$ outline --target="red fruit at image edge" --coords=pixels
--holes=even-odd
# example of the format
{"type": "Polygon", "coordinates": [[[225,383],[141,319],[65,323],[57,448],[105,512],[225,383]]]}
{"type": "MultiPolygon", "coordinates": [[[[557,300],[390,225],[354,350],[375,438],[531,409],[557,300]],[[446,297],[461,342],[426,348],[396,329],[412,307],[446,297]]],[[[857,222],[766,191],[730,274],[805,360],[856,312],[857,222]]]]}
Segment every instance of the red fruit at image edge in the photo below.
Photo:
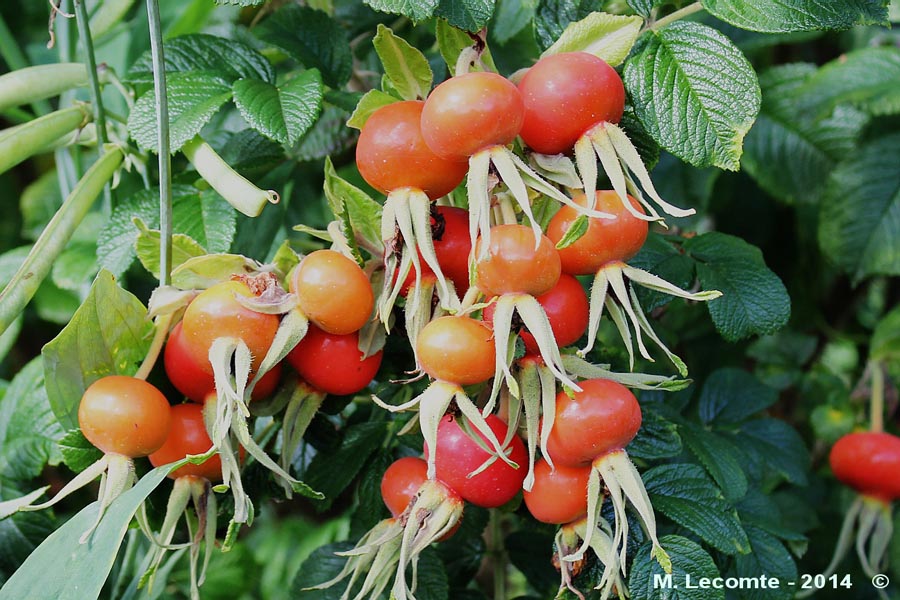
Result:
{"type": "Polygon", "coordinates": [[[836,442],[830,453],[830,464],[836,478],[845,484],[859,492],[888,502],[900,498],[900,437],[886,433],[870,432],[859,432],[845,435],[836,442]]]}

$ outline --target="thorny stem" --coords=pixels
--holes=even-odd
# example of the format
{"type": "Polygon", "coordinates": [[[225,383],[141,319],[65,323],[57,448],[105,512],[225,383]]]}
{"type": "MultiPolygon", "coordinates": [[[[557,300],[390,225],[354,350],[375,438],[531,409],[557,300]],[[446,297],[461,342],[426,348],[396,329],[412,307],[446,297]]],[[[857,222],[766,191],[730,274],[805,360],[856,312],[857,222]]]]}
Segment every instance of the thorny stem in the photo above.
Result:
{"type": "Polygon", "coordinates": [[[882,366],[879,361],[872,361],[870,365],[872,380],[871,385],[870,408],[870,430],[874,432],[883,432],[884,428],[884,374],[882,366]]]}
{"type": "Polygon", "coordinates": [[[154,86],[156,93],[156,106],[159,170],[160,204],[160,285],[164,286],[170,283],[172,263],[172,192],[169,123],[163,43],[163,39],[158,0],[147,0],[154,80],[154,86]]]}
{"type": "Polygon", "coordinates": [[[658,30],[674,22],[682,19],[703,9],[701,2],[695,2],[676,11],[648,25],[646,29],[652,31],[658,30]]]}
{"type": "MultiPolygon", "coordinates": [[[[107,139],[105,112],[103,105],[99,78],[87,11],[84,0],[74,0],[77,27],[83,47],[90,85],[90,92],[98,143],[97,148],[98,155],[102,156],[107,139]]],[[[106,184],[103,191],[104,205],[105,210],[111,210],[112,206],[110,185],[106,184]]]]}

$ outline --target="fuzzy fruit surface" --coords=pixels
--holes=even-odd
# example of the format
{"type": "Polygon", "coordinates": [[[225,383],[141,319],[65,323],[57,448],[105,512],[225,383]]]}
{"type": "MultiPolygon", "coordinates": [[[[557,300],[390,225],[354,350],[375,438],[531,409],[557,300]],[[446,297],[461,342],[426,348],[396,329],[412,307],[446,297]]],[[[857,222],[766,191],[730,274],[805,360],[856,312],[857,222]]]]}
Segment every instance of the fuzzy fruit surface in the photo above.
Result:
{"type": "MultiPolygon", "coordinates": [[[[183,326],[180,321],[171,331],[164,350],[164,366],[168,378],[175,388],[191,401],[202,404],[207,395],[215,391],[215,383],[213,375],[203,370],[196,362],[186,346],[183,335],[183,326]]],[[[280,380],[282,367],[279,362],[262,377],[252,391],[251,400],[257,400],[269,397],[275,390],[280,380]]]]}
{"type": "Polygon", "coordinates": [[[402,101],[381,107],[372,114],[362,128],[356,150],[356,163],[362,177],[371,185],[384,194],[403,188],[419,189],[432,199],[442,197],[454,189],[465,178],[468,168],[466,161],[443,158],[434,153],[426,144],[421,134],[421,118],[424,101],[402,101]]]}
{"type": "MultiPolygon", "coordinates": [[[[510,293],[522,293],[538,296],[551,290],[559,279],[561,271],[560,257],[551,240],[542,234],[537,249],[533,231],[528,226],[513,224],[505,224],[492,227],[487,255],[477,260],[476,269],[476,286],[488,296],[498,296],[510,293]]],[[[479,238],[475,246],[475,256],[480,256],[482,239],[479,238]]]]}
{"type": "Polygon", "coordinates": [[[511,143],[519,133],[524,119],[524,104],[518,88],[502,76],[487,72],[473,72],[450,78],[436,87],[426,100],[421,119],[421,131],[426,144],[438,155],[451,160],[465,160],[480,150],[497,145],[505,145],[511,143]]]}
{"type": "Polygon", "coordinates": [[[364,359],[363,354],[359,349],[359,339],[358,332],[345,335],[329,334],[311,324],[307,334],[287,356],[287,360],[297,371],[303,380],[322,392],[340,395],[355,393],[365,388],[372,380],[380,367],[383,355],[382,350],[364,359]]]}
{"type": "Polygon", "coordinates": [[[297,295],[299,307],[314,324],[327,333],[344,335],[357,331],[365,325],[371,315],[374,304],[374,296],[368,277],[356,262],[336,251],[327,249],[312,252],[303,259],[292,272],[289,286],[290,292],[297,295]]]}
{"type": "Polygon", "coordinates": [[[889,502],[900,498],[900,438],[889,433],[867,432],[858,432],[845,435],[836,442],[830,453],[830,464],[836,478],[858,492],[889,502]]]}
{"type": "Polygon", "coordinates": [[[548,440],[548,451],[556,464],[577,467],[591,464],[593,460],[616,450],[623,449],[636,436],[642,421],[641,409],[633,393],[627,388],[619,383],[603,379],[592,379],[579,382],[582,392],[574,392],[573,398],[561,391],[556,398],[555,421],[548,440]]]}
{"type": "Polygon", "coordinates": [[[241,305],[235,297],[240,296],[249,298],[254,295],[246,284],[238,281],[227,281],[215,285],[200,293],[190,304],[185,312],[183,320],[183,333],[186,346],[196,364],[204,371],[212,375],[213,371],[209,358],[209,350],[215,340],[221,337],[229,337],[243,340],[250,350],[252,357],[252,370],[255,371],[266,354],[273,341],[280,322],[278,316],[256,312],[241,305]]]}
{"type": "Polygon", "coordinates": [[[552,524],[566,524],[583,517],[587,511],[587,486],[591,470],[590,466],[570,467],[556,463],[554,470],[545,459],[541,458],[534,466],[534,484],[531,490],[524,490],[524,500],[530,513],[539,521],[552,524]]]}
{"type": "MultiPolygon", "coordinates": [[[[500,459],[495,460],[491,465],[476,475],[469,477],[471,473],[480,467],[491,455],[483,449],[462,430],[454,417],[445,414],[438,428],[435,461],[436,477],[470,503],[485,508],[493,508],[508,503],[520,490],[527,472],[528,456],[523,441],[515,434],[508,448],[509,456],[520,467],[514,468],[500,459]]],[[[508,428],[497,416],[491,415],[486,418],[487,425],[499,440],[505,440],[508,428]]],[[[488,443],[481,434],[477,433],[487,447],[488,443]]],[[[425,450],[426,457],[429,451],[426,445],[425,450]]]]}
{"type": "Polygon", "coordinates": [[[78,413],[79,424],[83,434],[92,444],[105,453],[116,453],[132,458],[146,456],[156,451],[165,443],[172,421],[170,405],[164,395],[153,385],[134,377],[113,375],[101,378],[88,387],[81,400],[78,413]]]}
{"type": "Polygon", "coordinates": [[[568,153],[578,139],[591,127],[601,122],[618,123],[623,115],[625,99],[625,90],[621,79],[615,70],[599,57],[583,52],[556,54],[543,58],[530,68],[520,81],[518,86],[525,106],[525,117],[520,135],[528,146],[539,153],[550,154],[568,153]]]}
{"type": "MultiPolygon", "coordinates": [[[[186,455],[204,454],[212,447],[212,442],[205,427],[203,417],[203,408],[200,404],[186,403],[172,406],[172,424],[166,441],[157,451],[149,455],[150,463],[157,467],[183,459],[186,455]]],[[[222,468],[220,455],[215,454],[202,464],[188,464],[169,474],[169,478],[176,479],[183,476],[201,477],[216,482],[222,480],[222,468]]]]}
{"type": "Polygon", "coordinates": [[[494,375],[496,354],[492,331],[482,322],[465,316],[444,316],[430,322],[421,331],[416,342],[417,354],[421,368],[434,379],[460,385],[471,385],[486,381],[494,375]]]}
{"type": "Polygon", "coordinates": [[[420,458],[412,457],[403,457],[393,462],[384,473],[380,488],[383,501],[394,518],[401,515],[418,492],[419,488],[427,479],[427,463],[420,458]]]}
{"type": "MultiPolygon", "coordinates": [[[[636,255],[643,245],[648,235],[649,225],[647,221],[637,218],[627,211],[615,191],[609,190],[596,191],[596,209],[614,215],[615,219],[588,218],[588,228],[584,235],[569,246],[558,250],[563,272],[572,275],[593,275],[608,263],[617,261],[624,262],[636,255]]],[[[547,236],[555,244],[561,240],[572,224],[579,216],[575,209],[564,205],[553,217],[547,227],[547,236]]],[[[645,213],[643,208],[632,196],[627,197],[638,212],[645,213]]],[[[572,199],[580,205],[585,206],[585,194],[578,194],[572,199]]]]}

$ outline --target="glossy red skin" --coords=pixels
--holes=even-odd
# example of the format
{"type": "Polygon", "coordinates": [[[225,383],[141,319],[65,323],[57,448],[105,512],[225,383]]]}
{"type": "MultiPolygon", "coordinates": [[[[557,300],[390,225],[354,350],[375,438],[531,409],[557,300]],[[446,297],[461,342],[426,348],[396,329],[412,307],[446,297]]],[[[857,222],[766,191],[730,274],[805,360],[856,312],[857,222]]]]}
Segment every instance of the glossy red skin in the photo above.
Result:
{"type": "Polygon", "coordinates": [[[280,322],[279,316],[261,313],[246,308],[235,299],[236,294],[251,297],[252,293],[246,284],[238,281],[227,281],[215,285],[200,293],[190,304],[186,310],[182,322],[186,347],[197,365],[207,373],[213,374],[212,366],[209,360],[209,350],[216,337],[234,337],[242,339],[250,349],[252,357],[252,370],[256,370],[270,347],[280,322]]]}
{"type": "Polygon", "coordinates": [[[547,449],[555,464],[575,467],[590,465],[594,459],[604,456],[612,451],[622,449],[630,443],[639,430],[642,420],[640,405],[632,392],[621,384],[606,379],[594,379],[578,382],[583,391],[574,393],[574,398],[570,398],[564,391],[557,394],[555,421],[548,440],[547,449]]]}
{"type": "MultiPolygon", "coordinates": [[[[215,384],[213,375],[203,370],[197,365],[184,342],[181,321],[171,331],[164,350],[164,366],[168,378],[175,388],[191,401],[202,404],[208,394],[215,391],[215,384]]],[[[255,387],[251,395],[251,400],[258,400],[270,396],[275,390],[280,380],[282,368],[279,362],[262,377],[255,387]]]]}
{"type": "Polygon", "coordinates": [[[416,495],[420,487],[427,479],[427,463],[420,458],[412,457],[404,457],[393,462],[384,473],[381,483],[381,492],[383,500],[393,517],[397,517],[406,509],[410,502],[416,495]]]}
{"type": "MultiPolygon", "coordinates": [[[[637,254],[645,242],[649,228],[648,222],[631,215],[623,205],[616,192],[609,190],[596,191],[595,209],[615,215],[616,219],[602,219],[589,217],[587,230],[584,235],[568,247],[558,250],[563,272],[572,275],[593,275],[605,265],[617,261],[625,262],[637,254]]],[[[579,215],[574,208],[563,206],[553,217],[547,227],[547,237],[555,244],[559,242],[579,215]]],[[[581,206],[585,204],[585,194],[579,194],[572,199],[581,206]]],[[[641,213],[645,213],[643,207],[633,198],[629,196],[632,205],[641,213]]]]}
{"type": "Polygon", "coordinates": [[[359,339],[358,332],[345,335],[328,334],[311,324],[307,334],[287,356],[288,361],[308,384],[325,393],[343,395],[359,392],[371,382],[380,367],[383,356],[382,350],[363,360],[363,355],[358,347],[359,339]]]}
{"type": "MultiPolygon", "coordinates": [[[[536,296],[546,293],[556,285],[561,272],[561,264],[559,255],[550,239],[542,235],[539,246],[536,250],[534,234],[530,227],[514,224],[496,225],[491,228],[489,250],[485,257],[477,260],[476,269],[476,286],[488,296],[497,296],[509,293],[524,293],[536,296]]],[[[475,246],[475,256],[479,256],[482,241],[480,237],[475,246]]]]}
{"type": "Polygon", "coordinates": [[[556,465],[553,470],[544,458],[535,463],[534,474],[535,480],[531,491],[524,490],[524,501],[530,513],[539,521],[552,524],[564,524],[572,522],[584,516],[587,511],[587,486],[591,470],[591,466],[575,467],[556,465]]]}
{"type": "Polygon", "coordinates": [[[496,145],[505,145],[511,143],[519,133],[524,119],[524,103],[517,87],[500,75],[487,72],[473,72],[451,78],[436,87],[428,97],[422,112],[421,129],[425,143],[437,154],[451,160],[464,160],[481,150],[496,145]]]}
{"type": "Polygon", "coordinates": [[[462,385],[472,385],[486,381],[494,375],[496,354],[492,331],[482,322],[463,316],[444,316],[430,322],[420,332],[416,342],[417,353],[421,368],[434,379],[462,385]]]}
{"type": "Polygon", "coordinates": [[[433,200],[449,193],[464,179],[468,169],[467,161],[443,158],[437,155],[426,145],[421,133],[420,125],[424,101],[405,101],[391,104],[380,108],[373,113],[362,128],[356,151],[356,162],[361,175],[371,185],[383,193],[409,187],[421,190],[433,200]]]}
{"type": "Polygon", "coordinates": [[[309,253],[291,273],[289,290],[297,296],[299,306],[312,322],[328,333],[345,335],[359,330],[369,321],[374,305],[374,296],[368,277],[355,261],[334,250],[325,249],[309,253]]]}
{"type": "Polygon", "coordinates": [[[865,432],[847,434],[836,442],[830,453],[830,464],[836,478],[845,484],[859,492],[888,502],[900,498],[900,438],[887,433],[865,432]]]}
{"type": "MultiPolygon", "coordinates": [[[[445,277],[452,281],[457,294],[463,296],[469,287],[468,258],[471,251],[471,241],[468,230],[469,226],[468,211],[454,207],[439,206],[435,208],[444,220],[444,228],[440,238],[433,241],[438,262],[445,277]]],[[[406,296],[410,286],[415,284],[415,268],[412,267],[404,282],[401,294],[406,296]]],[[[420,263],[423,267],[423,279],[434,275],[433,271],[424,261],[420,252],[419,257],[420,263]]]]}
{"type": "MultiPolygon", "coordinates": [[[[172,406],[172,425],[165,443],[155,452],[149,455],[150,463],[157,467],[180,460],[190,454],[203,454],[213,446],[204,424],[201,404],[188,403],[172,406]]],[[[188,464],[169,474],[170,478],[176,479],[183,476],[192,476],[201,477],[214,482],[222,480],[221,458],[216,454],[200,465],[188,464]]]]}
{"type": "Polygon", "coordinates": [[[79,425],[85,437],[96,447],[106,453],[116,453],[132,458],[145,456],[154,452],[164,444],[171,426],[171,408],[165,396],[153,385],[134,377],[113,375],[101,378],[88,387],[81,400],[78,413],[79,425]]]}
{"type": "Polygon", "coordinates": [[[535,151],[546,154],[568,153],[580,136],[593,126],[601,122],[618,123],[623,115],[625,99],[625,93],[622,81],[617,72],[599,57],[583,52],[553,54],[540,60],[523,76],[518,86],[525,106],[525,117],[520,135],[527,145],[535,151]]]}
{"type": "MultiPolygon", "coordinates": [[[[586,293],[580,282],[574,276],[562,274],[556,285],[549,291],[536,298],[543,308],[546,314],[558,346],[564,347],[574,343],[583,335],[587,328],[589,320],[589,301],[586,293]]],[[[525,345],[526,355],[539,355],[539,348],[533,335],[524,329],[519,334],[525,345]]],[[[483,314],[484,323],[492,324],[496,306],[494,302],[484,309],[483,314]]]]}
{"type": "MultiPolygon", "coordinates": [[[[498,459],[482,472],[470,478],[469,474],[480,467],[490,455],[466,435],[459,426],[455,418],[445,414],[438,428],[437,447],[435,458],[436,478],[443,482],[468,502],[486,508],[494,508],[507,503],[519,492],[527,472],[528,456],[523,441],[516,435],[510,443],[511,452],[509,458],[519,465],[518,470],[498,459]]],[[[499,441],[505,439],[508,428],[497,416],[491,415],[485,420],[499,441]]],[[[427,458],[428,450],[426,445],[425,452],[427,458]]]]}

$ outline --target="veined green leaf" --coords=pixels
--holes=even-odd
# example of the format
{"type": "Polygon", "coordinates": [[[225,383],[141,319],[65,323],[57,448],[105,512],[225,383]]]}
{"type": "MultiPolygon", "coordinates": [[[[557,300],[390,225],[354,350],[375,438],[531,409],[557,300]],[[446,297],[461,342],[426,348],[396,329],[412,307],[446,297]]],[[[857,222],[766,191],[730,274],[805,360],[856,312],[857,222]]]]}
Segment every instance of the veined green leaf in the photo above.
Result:
{"type": "Polygon", "coordinates": [[[347,126],[361,130],[370,116],[381,107],[398,101],[395,97],[378,90],[369,90],[361,99],[347,122],[347,126]]]}
{"type": "Polygon", "coordinates": [[[478,32],[487,25],[494,11],[495,0],[439,0],[438,4],[434,11],[434,16],[446,19],[452,26],[474,33],[478,32]]]}
{"type": "Polygon", "coordinates": [[[887,3],[874,0],[756,0],[749,2],[742,0],[701,0],[703,6],[710,14],[739,28],[766,33],[776,33],[821,30],[839,30],[848,29],[857,25],[887,25],[887,3]]]}
{"type": "Polygon", "coordinates": [[[352,68],[352,57],[346,31],[327,13],[309,7],[291,3],[281,8],[265,20],[254,31],[262,40],[283,50],[306,67],[318,69],[325,83],[330,87],[340,88],[350,79],[352,68]]]}
{"type": "MultiPolygon", "coordinates": [[[[171,73],[168,77],[166,85],[170,120],[170,141],[172,154],[176,152],[188,141],[195,137],[206,124],[232,96],[231,84],[219,75],[202,72],[171,73]]],[[[155,90],[151,90],[139,98],[129,115],[128,122],[128,131],[142,149],[156,152],[158,147],[157,124],[155,105],[155,90]]]]}
{"type": "Polygon", "coordinates": [[[642,477],[654,508],[699,536],[708,544],[729,555],[750,552],[749,542],[738,518],[736,511],[700,466],[689,464],[668,464],[652,468],[645,472],[642,477]]]}
{"type": "MultiPolygon", "coordinates": [[[[166,74],[189,72],[206,72],[215,73],[230,83],[241,78],[254,78],[273,83],[275,79],[275,73],[270,62],[258,52],[248,45],[240,41],[207,34],[194,33],[166,40],[164,46],[166,74]]],[[[153,84],[153,64],[149,50],[136,61],[127,74],[127,79],[132,82],[148,84],[153,84]]]]}
{"type": "Polygon", "coordinates": [[[774,404],[778,397],[775,390],[761,383],[752,375],[744,370],[733,368],[721,368],[713,372],[707,379],[701,391],[699,402],[700,419],[705,423],[717,423],[724,424],[740,422],[764,410],[774,404]]]}
{"type": "Polygon", "coordinates": [[[313,125],[321,113],[323,97],[323,84],[319,72],[315,69],[309,69],[277,87],[264,81],[252,79],[242,79],[235,82],[233,88],[235,103],[242,115],[252,127],[267,137],[284,144],[295,144],[313,125]]]}
{"type": "Polygon", "coordinates": [[[706,304],[719,333],[727,340],[734,341],[756,334],[769,334],[783,327],[789,319],[791,303],[787,291],[780,279],[766,265],[760,250],[739,238],[716,232],[710,232],[686,241],[683,246],[690,256],[697,261],[696,268],[699,279],[704,289],[721,291],[723,296],[706,304]]]}
{"type": "Polygon", "coordinates": [[[866,116],[853,108],[841,106],[828,118],[816,119],[804,105],[809,93],[802,90],[816,71],[815,65],[805,63],[795,63],[772,68],[759,76],[763,97],[760,115],[746,139],[742,164],[763,188],[775,197],[785,202],[811,204],[818,202],[825,188],[826,178],[822,173],[830,173],[838,162],[853,150],[856,140],[867,120],[866,116]]]}
{"type": "Polygon", "coordinates": [[[375,10],[382,12],[407,16],[415,22],[424,20],[432,16],[438,4],[438,0],[363,0],[364,3],[375,10]]]}
{"type": "Polygon", "coordinates": [[[647,543],[637,552],[630,571],[628,587],[632,598],[646,600],[725,600],[724,589],[707,588],[699,589],[685,589],[689,577],[695,586],[700,578],[712,579],[720,576],[718,568],[710,555],[697,543],[681,536],[667,535],[659,539],[672,561],[671,579],[651,554],[651,544],[647,543]]]}
{"type": "MultiPolygon", "coordinates": [[[[211,253],[226,252],[230,247],[236,232],[236,211],[221,198],[214,190],[208,189],[201,190],[191,186],[176,184],[173,188],[173,232],[190,236],[211,253]]],[[[159,227],[159,193],[157,187],[146,190],[142,190],[120,201],[98,236],[97,258],[100,265],[116,276],[121,276],[130,266],[136,257],[135,246],[139,231],[132,220],[139,219],[152,229],[159,227]]]]}
{"type": "Polygon", "coordinates": [[[752,125],[760,107],[760,91],[754,68],[728,38],[710,27],[694,22],[679,21],[646,35],[639,40],[631,57],[625,64],[625,81],[638,118],[650,135],[666,150],[697,167],[712,165],[731,170],[738,169],[744,137],[752,125]]]}
{"type": "Polygon", "coordinates": [[[860,49],[849,53],[827,64],[810,77],[802,89],[803,97],[798,110],[812,111],[817,116],[827,115],[832,108],[839,104],[848,103],[872,115],[890,115],[900,113],[900,48],[886,46],[860,49]]]}
{"type": "Polygon", "coordinates": [[[372,42],[384,68],[386,77],[390,80],[393,89],[397,91],[404,100],[424,100],[430,92],[433,78],[433,73],[425,56],[417,49],[401,38],[395,35],[391,29],[379,23],[376,35],[372,42]]]}
{"type": "Polygon", "coordinates": [[[136,371],[149,346],[153,326],[147,315],[147,310],[135,296],[119,287],[113,275],[104,269],[97,276],[89,294],[70,322],[42,351],[46,391],[53,411],[63,428],[73,429],[78,427],[77,413],[82,395],[89,385],[101,377],[114,374],[131,375],[136,371]]]}
{"type": "Polygon", "coordinates": [[[888,131],[870,140],[856,153],[852,154],[831,173],[823,199],[818,232],[819,244],[825,254],[857,282],[872,274],[900,275],[900,161],[900,131],[888,131]]]}
{"type": "Polygon", "coordinates": [[[592,13],[602,10],[604,3],[600,0],[539,0],[535,12],[534,23],[535,37],[541,49],[545,50],[554,44],[559,39],[563,32],[570,23],[582,20],[592,13]]]}
{"type": "Polygon", "coordinates": [[[583,19],[569,24],[556,42],[543,52],[542,56],[566,52],[587,52],[599,57],[614,67],[622,63],[628,55],[637,38],[643,22],[642,18],[635,16],[621,16],[595,11],[583,19]]]}

